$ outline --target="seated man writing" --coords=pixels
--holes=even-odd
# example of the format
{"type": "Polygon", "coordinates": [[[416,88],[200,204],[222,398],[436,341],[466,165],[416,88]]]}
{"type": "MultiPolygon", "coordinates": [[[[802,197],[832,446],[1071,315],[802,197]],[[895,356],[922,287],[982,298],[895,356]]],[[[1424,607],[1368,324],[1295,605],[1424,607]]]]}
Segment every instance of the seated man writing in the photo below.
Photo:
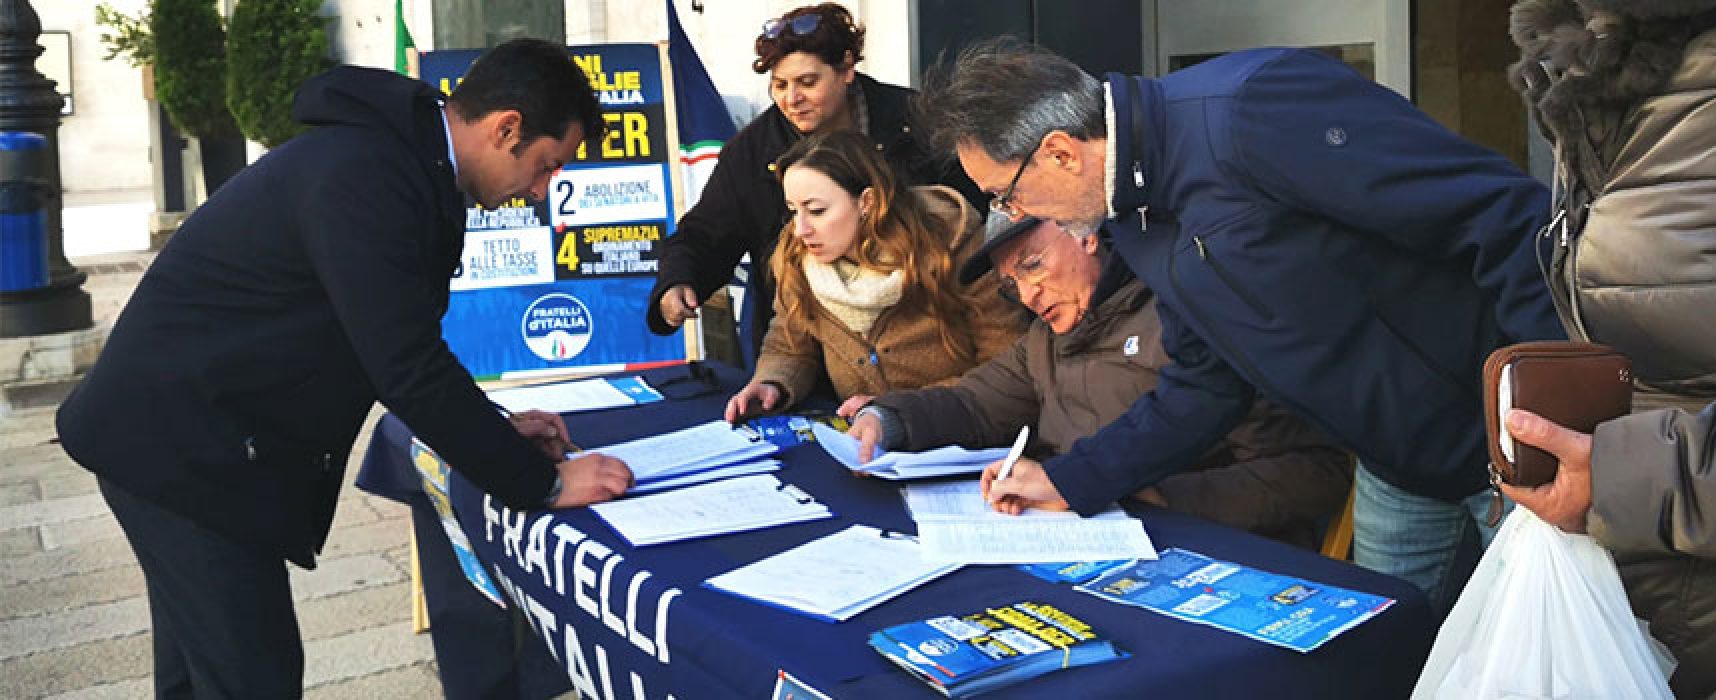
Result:
{"type": "MultiPolygon", "coordinates": [[[[1111,255],[1098,234],[1077,238],[1050,221],[1028,218],[1015,223],[996,215],[987,230],[984,246],[962,267],[960,281],[968,285],[995,267],[1003,295],[1028,307],[1038,318],[1019,341],[993,359],[965,374],[954,386],[887,392],[862,409],[849,432],[860,442],[861,459],[868,460],[875,446],[916,451],[951,444],[975,448],[1010,445],[1022,425],[1032,425],[1032,453],[1057,453],[1123,415],[1136,399],[1156,386],[1158,369],[1172,362],[1160,345],[1161,323],[1152,294],[1119,259],[1111,255]]],[[[1247,419],[1208,454],[1187,456],[1186,470],[1134,495],[1137,499],[1314,549],[1318,523],[1342,507],[1353,477],[1349,458],[1310,426],[1278,408],[1258,400],[1247,419]]]]}

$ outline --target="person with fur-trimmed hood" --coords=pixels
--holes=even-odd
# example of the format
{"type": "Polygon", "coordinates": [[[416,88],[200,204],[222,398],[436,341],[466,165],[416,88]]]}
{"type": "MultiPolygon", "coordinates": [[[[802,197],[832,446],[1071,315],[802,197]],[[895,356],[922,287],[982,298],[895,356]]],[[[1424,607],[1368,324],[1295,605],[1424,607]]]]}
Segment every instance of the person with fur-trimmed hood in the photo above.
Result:
{"type": "Polygon", "coordinates": [[[1716,697],[1716,554],[1716,402],[1716,325],[1708,320],[1716,304],[1716,94],[1716,0],[1524,0],[1513,6],[1512,33],[1522,56],[1509,73],[1556,151],[1557,218],[1547,233],[1556,243],[1547,271],[1557,310],[1571,337],[1610,344],[1632,359],[1637,388],[1634,415],[1601,424],[1592,435],[1579,434],[1522,411],[1508,418],[1515,437],[1558,454],[1562,466],[1554,483],[1536,489],[1508,491],[1516,501],[1567,531],[1588,532],[1614,553],[1634,609],[1681,662],[1669,683],[1678,697],[1716,697]]]}

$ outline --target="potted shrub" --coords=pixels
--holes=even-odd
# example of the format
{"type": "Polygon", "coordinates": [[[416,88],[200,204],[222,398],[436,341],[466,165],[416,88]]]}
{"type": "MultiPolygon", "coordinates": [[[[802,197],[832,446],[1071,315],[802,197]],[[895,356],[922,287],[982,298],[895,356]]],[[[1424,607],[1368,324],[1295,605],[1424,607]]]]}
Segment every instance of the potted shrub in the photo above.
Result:
{"type": "Polygon", "coordinates": [[[290,112],[296,90],[304,80],[330,68],[327,18],[316,15],[321,0],[242,0],[233,9],[227,34],[226,89],[227,106],[244,136],[272,149],[306,128],[292,119],[290,112]]]}
{"type": "Polygon", "coordinates": [[[156,97],[178,129],[198,138],[206,191],[210,194],[246,164],[244,141],[226,105],[225,83],[226,65],[224,28],[213,0],[153,0],[148,29],[154,40],[153,46],[156,97]]]}

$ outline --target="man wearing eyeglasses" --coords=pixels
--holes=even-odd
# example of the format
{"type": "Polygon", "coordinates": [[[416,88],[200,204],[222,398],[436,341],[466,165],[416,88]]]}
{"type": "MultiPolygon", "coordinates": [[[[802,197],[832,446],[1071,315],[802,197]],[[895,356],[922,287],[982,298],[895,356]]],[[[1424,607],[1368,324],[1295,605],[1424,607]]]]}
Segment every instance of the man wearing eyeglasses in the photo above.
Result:
{"type": "MultiPolygon", "coordinates": [[[[948,386],[885,393],[860,412],[849,432],[860,441],[861,459],[867,460],[873,448],[924,450],[951,444],[984,447],[1008,445],[1022,426],[1032,426],[1032,455],[1058,454],[1125,413],[1135,399],[1155,387],[1159,370],[1172,363],[1160,344],[1161,325],[1153,295],[1095,233],[1071,234],[1050,221],[1028,218],[1014,222],[997,214],[986,231],[985,244],[961,269],[961,280],[969,285],[994,268],[1005,296],[1029,308],[1038,319],[1013,347],[948,386]]],[[[1306,423],[1260,400],[1240,425],[1204,453],[1186,459],[1187,470],[1131,495],[1136,499],[1315,549],[1318,525],[1343,506],[1352,480],[1351,460],[1306,423]]],[[[1017,513],[1019,501],[1000,503],[1002,509],[1017,513]]]]}
{"type": "Polygon", "coordinates": [[[948,71],[928,79],[921,100],[939,146],[956,153],[964,169],[1007,215],[1046,217],[1077,233],[1110,222],[1114,251],[1157,296],[1165,348],[1174,361],[1123,416],[1054,458],[1018,462],[1009,478],[991,483],[985,495],[1002,508],[1058,504],[1086,513],[1165,479],[1221,439],[1245,416],[1257,392],[1301,416],[1361,458],[1355,481],[1355,561],[1409,580],[1428,592],[1433,605],[1446,611],[1469,573],[1456,566],[1461,550],[1490,536],[1486,475],[1479,369],[1491,349],[1518,341],[1563,337],[1534,260],[1533,234],[1547,218],[1548,192],[1506,160],[1441,128],[1399,96],[1317,51],[1262,49],[1231,53],[1155,80],[1111,74],[1101,83],[1059,55],[1003,38],[968,48],[948,71]]]}

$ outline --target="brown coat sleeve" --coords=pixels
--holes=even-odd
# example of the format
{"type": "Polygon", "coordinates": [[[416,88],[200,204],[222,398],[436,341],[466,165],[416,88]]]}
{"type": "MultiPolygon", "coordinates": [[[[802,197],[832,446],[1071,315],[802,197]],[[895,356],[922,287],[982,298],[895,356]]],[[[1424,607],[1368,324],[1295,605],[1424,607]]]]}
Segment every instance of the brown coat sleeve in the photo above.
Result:
{"type": "Polygon", "coordinates": [[[820,342],[804,324],[790,318],[776,299],[775,314],[771,321],[759,354],[752,382],[773,381],[783,388],[785,395],[777,410],[790,408],[811,391],[823,371],[823,355],[820,342]]]}
{"type": "Polygon", "coordinates": [[[1587,523],[1590,534],[1607,548],[1619,555],[1675,553],[1716,560],[1716,458],[1711,451],[1716,445],[1716,402],[1694,416],[1676,408],[1635,414],[1598,425],[1592,441],[1592,504],[1587,523]]]}
{"type": "Polygon", "coordinates": [[[875,403],[896,412],[906,432],[898,449],[919,451],[951,444],[974,448],[1008,445],[1021,426],[1036,423],[1042,400],[1028,370],[1029,338],[1022,338],[986,363],[965,374],[952,386],[933,386],[910,391],[894,391],[877,398],[875,403]]]}
{"type": "Polygon", "coordinates": [[[1342,509],[1353,480],[1352,459],[1305,423],[1282,410],[1260,401],[1245,421],[1225,439],[1230,458],[1206,469],[1177,473],[1156,485],[1169,507],[1241,529],[1259,532],[1281,532],[1316,523],[1342,509]]]}

